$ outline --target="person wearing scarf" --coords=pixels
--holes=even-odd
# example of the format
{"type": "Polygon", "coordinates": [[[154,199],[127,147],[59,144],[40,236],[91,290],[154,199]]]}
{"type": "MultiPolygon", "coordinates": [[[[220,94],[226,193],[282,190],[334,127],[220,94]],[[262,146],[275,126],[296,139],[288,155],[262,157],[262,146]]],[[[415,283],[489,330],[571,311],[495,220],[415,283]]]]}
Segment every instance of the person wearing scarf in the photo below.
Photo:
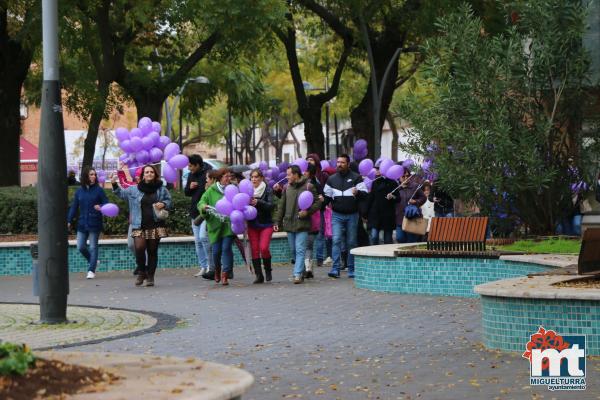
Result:
{"type": "Polygon", "coordinates": [[[102,230],[102,215],[100,211],[101,205],[108,203],[108,200],[103,188],[98,185],[96,171],[86,167],[81,174],[81,187],[75,192],[73,201],[68,213],[68,226],[70,230],[75,215],[79,210],[79,217],[77,225],[77,247],[81,254],[85,257],[88,262],[88,270],[86,279],[95,279],[95,273],[98,262],[98,244],[99,236],[102,230]],[[89,239],[89,246],[86,244],[89,239]]]}
{"type": "Polygon", "coordinates": [[[142,178],[137,185],[122,189],[118,185],[115,178],[113,178],[113,191],[118,197],[128,201],[131,216],[132,234],[134,244],[137,268],[139,272],[136,278],[135,285],[140,287],[146,280],[146,286],[150,287],[155,285],[155,273],[158,263],[158,247],[161,238],[168,236],[165,221],[158,218],[156,211],[171,208],[171,196],[163,184],[156,169],[153,165],[145,165],[142,170],[142,178]]]}
{"type": "Polygon", "coordinates": [[[232,244],[235,236],[231,229],[230,223],[229,219],[225,219],[219,218],[214,209],[218,201],[224,197],[224,190],[226,186],[230,184],[231,176],[231,172],[226,168],[222,168],[216,171],[211,171],[209,176],[217,181],[208,188],[202,196],[198,204],[198,209],[201,215],[205,218],[209,240],[211,245],[214,267],[214,278],[216,283],[222,282],[224,286],[228,285],[228,279],[229,275],[233,270],[233,259],[232,244]]]}
{"type": "MultiPolygon", "coordinates": [[[[317,266],[322,266],[324,261],[326,250],[325,225],[325,205],[323,201],[322,209],[320,211],[321,225],[315,241],[317,266]]],[[[315,153],[309,153],[306,158],[309,163],[315,166],[316,169],[315,178],[322,189],[331,174],[322,169],[321,161],[319,155],[315,153]]]]}
{"type": "Polygon", "coordinates": [[[256,218],[248,222],[248,235],[250,243],[252,256],[252,262],[256,277],[253,283],[257,284],[262,283],[266,280],[268,282],[272,280],[272,275],[270,245],[273,232],[272,212],[274,208],[273,197],[273,191],[264,181],[264,176],[261,170],[257,168],[251,171],[250,178],[254,188],[254,194],[250,204],[256,208],[258,213],[256,218]],[[261,256],[265,272],[263,277],[261,263],[261,256]]]}

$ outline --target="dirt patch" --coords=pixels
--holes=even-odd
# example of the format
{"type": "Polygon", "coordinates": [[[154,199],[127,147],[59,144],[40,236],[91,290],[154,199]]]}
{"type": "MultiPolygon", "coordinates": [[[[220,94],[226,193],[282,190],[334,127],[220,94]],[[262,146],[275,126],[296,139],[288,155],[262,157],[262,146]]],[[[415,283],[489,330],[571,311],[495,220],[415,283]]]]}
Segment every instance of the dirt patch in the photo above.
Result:
{"type": "Polygon", "coordinates": [[[109,384],[119,379],[114,375],[98,369],[64,363],[54,360],[36,359],[34,368],[30,369],[25,375],[0,376],[0,398],[8,400],[24,400],[54,398],[61,399],[66,395],[81,393],[94,393],[104,391],[109,384]]]}
{"type": "Polygon", "coordinates": [[[553,286],[562,287],[583,288],[588,289],[600,289],[600,276],[593,276],[595,277],[590,277],[561,282],[555,283],[554,282],[553,286]]]}

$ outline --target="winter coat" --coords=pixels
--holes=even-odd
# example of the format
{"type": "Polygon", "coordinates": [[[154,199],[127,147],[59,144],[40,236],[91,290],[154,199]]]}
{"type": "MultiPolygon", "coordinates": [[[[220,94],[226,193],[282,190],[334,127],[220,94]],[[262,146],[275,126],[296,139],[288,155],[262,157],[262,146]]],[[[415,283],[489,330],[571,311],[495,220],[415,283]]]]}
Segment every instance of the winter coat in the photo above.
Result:
{"type": "Polygon", "coordinates": [[[387,230],[392,230],[396,228],[395,211],[395,200],[386,198],[387,194],[392,192],[397,186],[397,182],[393,180],[383,177],[373,180],[371,191],[369,194],[367,202],[367,210],[368,228],[370,229],[387,230]]]}
{"type": "Polygon", "coordinates": [[[339,172],[329,177],[324,189],[324,193],[328,200],[332,205],[333,212],[344,214],[353,214],[359,212],[359,201],[367,196],[367,189],[360,175],[352,171],[349,171],[343,175],[339,172]],[[353,187],[358,190],[356,197],[352,192],[353,187]]]}
{"type": "Polygon", "coordinates": [[[454,212],[454,201],[452,197],[446,192],[440,188],[439,188],[434,185],[432,189],[432,198],[436,198],[438,201],[434,203],[434,209],[436,214],[441,215],[446,215],[450,213],[454,212]]]}
{"type": "Polygon", "coordinates": [[[213,244],[217,242],[221,239],[230,236],[235,236],[231,229],[230,221],[227,217],[223,222],[219,217],[203,208],[207,205],[214,207],[218,201],[224,197],[224,193],[218,189],[217,182],[208,188],[201,197],[197,207],[200,214],[205,218],[207,225],[207,231],[210,243],[213,244]]]}
{"type": "Polygon", "coordinates": [[[316,153],[309,153],[306,158],[311,158],[315,160],[316,172],[316,177],[321,187],[324,187],[330,175],[328,172],[322,170],[321,161],[320,156],[316,153]]]}
{"type": "MultiPolygon", "coordinates": [[[[132,229],[141,229],[142,219],[142,210],[141,203],[144,193],[138,189],[137,185],[123,189],[113,183],[113,192],[119,197],[124,200],[127,200],[129,206],[132,229]]],[[[171,197],[169,191],[162,185],[156,192],[156,202],[161,202],[165,204],[165,209],[169,210],[172,205],[171,197]]],[[[154,216],[154,221],[157,222],[162,222],[161,221],[154,216]]]]}
{"type": "Polygon", "coordinates": [[[309,232],[311,229],[311,217],[313,213],[318,212],[321,206],[315,186],[309,183],[306,177],[302,176],[301,179],[293,184],[288,184],[282,195],[277,211],[276,224],[283,230],[287,232],[309,232]],[[308,216],[301,218],[299,216],[298,198],[304,190],[309,190],[313,195],[313,202],[311,206],[308,210],[308,216]]]}
{"type": "Polygon", "coordinates": [[[257,199],[256,208],[258,212],[257,216],[255,219],[248,222],[248,225],[254,228],[260,228],[269,227],[273,225],[272,212],[275,206],[273,202],[273,190],[267,185],[261,197],[257,199]]]}
{"type": "Polygon", "coordinates": [[[191,203],[189,213],[192,220],[199,216],[198,203],[205,191],[206,181],[207,172],[211,169],[210,165],[204,163],[201,169],[195,173],[189,173],[187,181],[184,191],[185,196],[191,197],[191,203]],[[192,182],[198,183],[198,186],[194,189],[190,188],[192,182]]]}
{"type": "Polygon", "coordinates": [[[416,202],[415,206],[420,208],[424,204],[427,199],[423,191],[419,187],[417,183],[410,181],[406,187],[402,187],[395,192],[396,200],[396,225],[401,227],[404,217],[404,211],[409,201],[412,197],[416,202]]]}
{"type": "Polygon", "coordinates": [[[75,192],[73,201],[69,210],[67,219],[68,223],[72,222],[78,210],[80,211],[77,227],[78,232],[101,232],[103,225],[103,218],[101,212],[96,210],[94,206],[108,203],[108,199],[103,188],[96,184],[89,186],[82,186],[75,192]]]}

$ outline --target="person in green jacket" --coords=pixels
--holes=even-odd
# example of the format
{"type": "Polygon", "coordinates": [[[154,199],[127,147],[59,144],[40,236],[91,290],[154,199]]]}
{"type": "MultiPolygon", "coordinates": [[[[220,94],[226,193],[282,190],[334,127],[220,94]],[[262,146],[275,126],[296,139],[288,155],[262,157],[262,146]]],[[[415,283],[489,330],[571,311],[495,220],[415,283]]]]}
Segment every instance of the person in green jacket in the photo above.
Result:
{"type": "Polygon", "coordinates": [[[281,229],[287,232],[288,243],[290,247],[291,254],[294,260],[294,284],[298,284],[304,282],[305,265],[304,261],[308,234],[311,229],[311,215],[315,212],[319,211],[321,203],[314,185],[310,183],[306,177],[302,175],[301,169],[296,165],[292,165],[287,170],[287,176],[288,184],[283,193],[279,204],[274,227],[274,231],[277,232],[281,229]],[[301,193],[307,190],[313,194],[313,204],[306,210],[300,210],[298,204],[298,199],[301,193]]]}
{"type": "Polygon", "coordinates": [[[216,283],[222,282],[223,285],[228,285],[228,274],[233,270],[233,259],[232,244],[235,236],[231,229],[229,219],[220,218],[214,210],[216,203],[224,197],[224,190],[226,186],[230,184],[232,174],[226,167],[215,171],[211,171],[210,176],[216,182],[208,188],[202,196],[198,204],[198,209],[206,222],[208,235],[211,246],[214,265],[214,278],[216,283]]]}

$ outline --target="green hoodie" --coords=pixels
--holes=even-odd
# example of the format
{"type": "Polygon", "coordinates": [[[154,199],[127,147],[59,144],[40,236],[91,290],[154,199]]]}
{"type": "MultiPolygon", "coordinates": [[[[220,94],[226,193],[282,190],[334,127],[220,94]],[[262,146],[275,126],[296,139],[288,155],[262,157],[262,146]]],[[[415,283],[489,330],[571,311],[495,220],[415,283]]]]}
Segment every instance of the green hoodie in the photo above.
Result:
{"type": "Polygon", "coordinates": [[[276,222],[280,230],[288,232],[309,232],[311,229],[311,215],[320,209],[321,204],[315,186],[307,183],[307,178],[303,176],[300,180],[293,184],[287,186],[281,197],[278,207],[276,222]],[[313,203],[308,210],[308,216],[301,218],[299,216],[298,198],[304,190],[309,190],[313,195],[313,203]]]}
{"type": "Polygon", "coordinates": [[[198,204],[198,209],[207,222],[207,231],[210,243],[213,244],[224,237],[231,236],[235,236],[231,229],[230,222],[228,218],[224,221],[221,221],[218,217],[211,213],[210,213],[203,209],[207,205],[214,207],[219,200],[225,196],[218,188],[216,183],[208,188],[202,196],[198,204]]]}

